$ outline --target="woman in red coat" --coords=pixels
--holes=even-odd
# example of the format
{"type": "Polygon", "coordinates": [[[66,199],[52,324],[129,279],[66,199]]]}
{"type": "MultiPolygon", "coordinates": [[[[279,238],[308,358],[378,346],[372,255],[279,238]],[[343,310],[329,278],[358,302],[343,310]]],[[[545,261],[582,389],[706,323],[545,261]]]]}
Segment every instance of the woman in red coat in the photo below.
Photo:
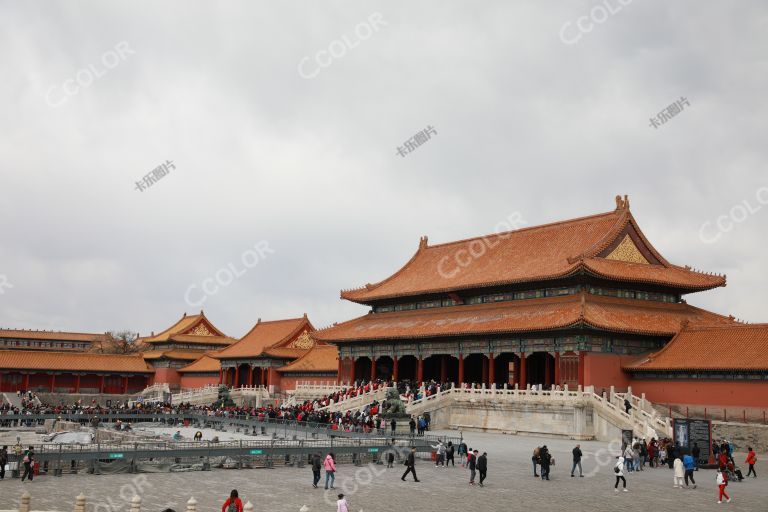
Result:
{"type": "Polygon", "coordinates": [[[749,470],[747,474],[747,478],[751,473],[756,479],[756,473],[754,469],[754,466],[756,462],[756,454],[752,447],[748,447],[748,453],[747,457],[745,461],[749,466],[749,470]]]}
{"type": "Polygon", "coordinates": [[[222,507],[222,512],[243,512],[243,505],[241,500],[239,499],[237,490],[232,490],[230,496],[224,503],[222,507]]]}

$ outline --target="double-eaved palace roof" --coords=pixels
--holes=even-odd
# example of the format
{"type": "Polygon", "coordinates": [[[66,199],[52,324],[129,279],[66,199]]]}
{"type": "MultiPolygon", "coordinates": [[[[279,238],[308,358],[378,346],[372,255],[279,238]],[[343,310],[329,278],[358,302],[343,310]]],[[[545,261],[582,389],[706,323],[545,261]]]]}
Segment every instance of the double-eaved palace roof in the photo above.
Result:
{"type": "Polygon", "coordinates": [[[338,342],[361,341],[383,339],[408,339],[451,336],[482,335],[498,333],[532,332],[581,327],[587,327],[631,334],[671,336],[680,330],[681,324],[686,321],[696,324],[733,324],[732,319],[683,303],[669,303],[633,300],[582,293],[574,295],[515,301],[381,313],[373,313],[317,331],[312,335],[318,340],[338,342]]]}
{"type": "Polygon", "coordinates": [[[725,276],[710,274],[671,264],[661,256],[645,237],[630,212],[628,199],[616,196],[617,208],[612,212],[442,244],[429,245],[425,236],[412,258],[397,272],[385,280],[356,289],[341,291],[341,298],[364,304],[404,297],[559,279],[582,273],[624,282],[657,285],[675,289],[682,293],[704,290],[726,285],[725,276]]]}
{"type": "Polygon", "coordinates": [[[768,371],[768,324],[732,324],[717,326],[703,326],[687,325],[666,345],[659,351],[624,367],[630,373],[696,371],[724,371],[729,372],[768,371]]]}

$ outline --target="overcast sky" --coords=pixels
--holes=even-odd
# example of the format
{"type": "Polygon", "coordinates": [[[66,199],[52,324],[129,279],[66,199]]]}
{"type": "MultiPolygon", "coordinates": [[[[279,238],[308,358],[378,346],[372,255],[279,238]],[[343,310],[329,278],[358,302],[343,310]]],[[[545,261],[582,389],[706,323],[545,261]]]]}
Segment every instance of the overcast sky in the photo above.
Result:
{"type": "MultiPolygon", "coordinates": [[[[728,275],[728,287],[687,296],[690,303],[755,322],[768,320],[766,307],[768,198],[768,107],[768,4],[758,1],[723,2],[622,0],[551,2],[398,2],[0,1],[0,326],[96,332],[111,330],[161,331],[183,314],[201,310],[226,334],[240,338],[256,320],[308,315],[317,328],[367,312],[367,308],[339,300],[339,290],[386,278],[413,255],[423,234],[434,244],[488,233],[516,211],[531,225],[613,210],[615,194],[629,194],[632,211],[650,241],[671,262],[728,275]],[[213,294],[202,293],[203,282],[231,264],[238,276],[213,294]],[[431,139],[403,157],[397,153],[407,140],[431,125],[431,139]],[[143,190],[135,184],[168,160],[171,172],[143,190]],[[678,100],[684,109],[655,128],[650,120],[678,100]]],[[[227,283],[231,270],[218,273],[227,283]]]]}

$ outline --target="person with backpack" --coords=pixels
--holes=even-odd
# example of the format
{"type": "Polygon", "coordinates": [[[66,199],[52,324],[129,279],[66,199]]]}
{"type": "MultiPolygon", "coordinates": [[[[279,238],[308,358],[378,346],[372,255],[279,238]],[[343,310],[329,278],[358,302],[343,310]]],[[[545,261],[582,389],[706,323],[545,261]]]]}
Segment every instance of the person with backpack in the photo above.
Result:
{"type": "Polygon", "coordinates": [[[29,448],[24,454],[22,461],[23,461],[24,471],[21,479],[22,483],[28,476],[29,482],[33,481],[34,471],[33,472],[34,464],[34,455],[33,446],[29,446],[29,448]]]}
{"type": "Polygon", "coordinates": [[[335,462],[333,453],[329,452],[325,459],[324,464],[324,468],[326,473],[325,485],[325,489],[328,490],[329,488],[329,481],[330,483],[330,489],[334,489],[335,474],[336,470],[335,462]]]}
{"type": "Polygon", "coordinates": [[[623,456],[617,457],[617,462],[614,467],[614,471],[616,478],[614,489],[618,493],[618,485],[621,480],[623,483],[623,491],[628,492],[626,485],[626,479],[624,475],[623,470],[625,460],[623,456]]]}
{"type": "Polygon", "coordinates": [[[483,452],[483,453],[477,460],[476,466],[479,473],[479,486],[482,487],[484,486],[484,480],[486,479],[487,471],[487,452],[483,452]]]}
{"type": "Polygon", "coordinates": [[[446,450],[446,460],[445,465],[447,468],[449,461],[453,468],[454,466],[455,468],[454,453],[454,447],[453,443],[449,440],[446,450]]]}
{"type": "Polygon", "coordinates": [[[7,445],[4,445],[0,451],[0,480],[4,479],[5,473],[5,466],[7,463],[8,458],[7,445]]]}
{"type": "Polygon", "coordinates": [[[321,477],[321,473],[322,461],[320,453],[315,453],[312,458],[313,485],[313,489],[318,487],[318,483],[321,477]]]}
{"type": "Polygon", "coordinates": [[[724,496],[729,503],[731,500],[729,496],[725,491],[725,489],[728,483],[728,479],[726,471],[723,469],[719,469],[717,473],[716,480],[718,487],[719,491],[719,495],[717,503],[720,504],[722,503],[722,499],[724,496]]]}
{"type": "Polygon", "coordinates": [[[234,489],[230,492],[230,496],[224,503],[222,507],[222,512],[243,512],[243,505],[238,495],[238,490],[234,489]]]}
{"type": "Polygon", "coordinates": [[[458,447],[458,452],[460,459],[461,465],[463,468],[466,467],[466,461],[465,459],[467,455],[467,447],[466,443],[462,440],[458,447]]]}
{"type": "Polygon", "coordinates": [[[745,461],[749,466],[749,471],[748,469],[747,478],[751,475],[756,479],[756,473],[754,469],[754,465],[755,465],[757,461],[755,452],[751,446],[748,449],[748,454],[745,461]]]}

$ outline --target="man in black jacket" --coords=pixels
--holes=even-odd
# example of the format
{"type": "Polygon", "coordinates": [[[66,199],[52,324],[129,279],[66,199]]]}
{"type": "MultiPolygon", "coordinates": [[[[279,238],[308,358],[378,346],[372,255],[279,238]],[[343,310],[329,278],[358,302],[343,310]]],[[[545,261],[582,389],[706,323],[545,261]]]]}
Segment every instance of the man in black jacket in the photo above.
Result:
{"type": "Polygon", "coordinates": [[[419,482],[416,474],[415,467],[415,458],[416,448],[414,447],[409,454],[405,462],[407,468],[405,472],[401,478],[401,480],[405,481],[405,477],[410,473],[412,473],[414,478],[414,482],[419,482]]]}
{"type": "Polygon", "coordinates": [[[315,488],[319,487],[317,485],[320,479],[322,462],[321,457],[319,453],[314,453],[312,460],[313,482],[313,487],[315,488]]]}
{"type": "Polygon", "coordinates": [[[540,473],[542,480],[549,480],[549,472],[550,466],[551,456],[546,445],[541,448],[539,455],[540,473]]]}
{"type": "Polygon", "coordinates": [[[573,454],[573,464],[570,477],[575,477],[574,473],[577,466],[579,470],[579,476],[583,478],[582,466],[581,464],[582,452],[578,443],[572,452],[573,454]]]}
{"type": "Polygon", "coordinates": [[[483,453],[477,460],[477,469],[480,476],[479,480],[479,484],[482,488],[484,485],[483,483],[486,477],[487,471],[487,452],[483,452],[483,453]]]}

